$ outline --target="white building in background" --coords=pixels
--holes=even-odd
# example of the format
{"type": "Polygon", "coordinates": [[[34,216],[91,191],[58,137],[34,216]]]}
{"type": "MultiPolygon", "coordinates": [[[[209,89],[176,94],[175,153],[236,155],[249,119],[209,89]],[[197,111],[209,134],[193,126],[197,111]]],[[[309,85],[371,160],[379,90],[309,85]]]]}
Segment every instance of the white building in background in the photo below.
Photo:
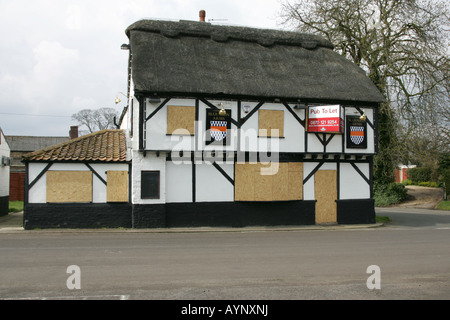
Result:
{"type": "Polygon", "coordinates": [[[9,210],[9,198],[10,176],[10,166],[11,162],[10,155],[10,148],[6,140],[5,136],[3,132],[0,127],[0,216],[7,215],[9,210]]]}

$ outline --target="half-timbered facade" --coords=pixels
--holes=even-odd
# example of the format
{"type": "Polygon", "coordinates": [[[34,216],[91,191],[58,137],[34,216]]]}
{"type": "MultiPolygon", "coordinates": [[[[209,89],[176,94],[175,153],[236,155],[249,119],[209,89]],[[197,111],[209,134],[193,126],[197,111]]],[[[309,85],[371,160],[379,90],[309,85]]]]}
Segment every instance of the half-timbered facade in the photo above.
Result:
{"type": "Polygon", "coordinates": [[[104,130],[93,133],[23,155],[26,169],[24,209],[24,220],[23,225],[25,229],[44,228],[76,228],[131,227],[131,210],[129,192],[129,175],[130,162],[127,156],[126,138],[124,130],[104,130]]]}
{"type": "Polygon", "coordinates": [[[383,97],[362,70],[333,51],[332,44],[317,36],[292,32],[214,25],[208,23],[184,21],[177,22],[144,20],[131,25],[126,32],[130,40],[129,104],[121,118],[121,128],[129,131],[132,157],[132,196],[133,226],[138,227],[285,225],[333,223],[373,223],[375,219],[372,178],[373,158],[377,151],[377,108],[383,97]]]}
{"type": "Polygon", "coordinates": [[[377,108],[384,99],[363,70],[333,51],[333,45],[321,37],[293,32],[215,25],[206,22],[141,20],[125,30],[130,42],[121,47],[129,50],[128,102],[119,120],[120,130],[103,131],[23,156],[27,168],[24,224],[25,228],[48,227],[109,227],[160,228],[206,226],[227,226],[232,227],[255,226],[375,223],[373,192],[373,158],[377,151],[377,108]]]}

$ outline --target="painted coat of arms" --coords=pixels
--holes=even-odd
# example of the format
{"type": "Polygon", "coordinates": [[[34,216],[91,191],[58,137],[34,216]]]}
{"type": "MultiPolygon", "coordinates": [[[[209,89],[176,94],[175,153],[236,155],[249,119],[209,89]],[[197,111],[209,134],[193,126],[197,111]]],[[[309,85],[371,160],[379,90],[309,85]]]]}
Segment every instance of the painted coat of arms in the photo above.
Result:
{"type": "Polygon", "coordinates": [[[361,120],[359,116],[346,116],[346,142],[347,148],[352,148],[367,149],[367,122],[362,120],[361,120]]]}
{"type": "Polygon", "coordinates": [[[358,145],[360,145],[364,140],[364,127],[362,126],[350,126],[350,138],[353,144],[358,145]]]}
{"type": "Polygon", "coordinates": [[[227,121],[210,121],[210,133],[211,139],[215,140],[216,141],[222,141],[226,139],[227,133],[227,121]]]}
{"type": "Polygon", "coordinates": [[[231,110],[226,110],[226,115],[220,115],[219,110],[213,109],[208,109],[206,113],[206,128],[207,134],[205,143],[207,145],[211,144],[228,145],[229,143],[229,139],[227,139],[229,131],[231,128],[231,110]]]}

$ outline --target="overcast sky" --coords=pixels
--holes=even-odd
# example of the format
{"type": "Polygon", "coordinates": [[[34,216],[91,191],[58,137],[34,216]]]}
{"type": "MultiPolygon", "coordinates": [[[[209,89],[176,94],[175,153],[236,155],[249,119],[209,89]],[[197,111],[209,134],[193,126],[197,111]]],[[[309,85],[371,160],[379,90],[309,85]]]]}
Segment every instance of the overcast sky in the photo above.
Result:
{"type": "Polygon", "coordinates": [[[126,92],[128,52],[120,50],[120,44],[129,43],[124,31],[130,25],[136,21],[149,18],[173,20],[199,20],[199,10],[206,10],[206,19],[227,19],[216,23],[255,27],[280,29],[278,15],[280,7],[279,0],[65,0],[0,0],[0,107],[0,125],[5,135],[46,136],[67,136],[71,125],[77,125],[71,119],[71,115],[83,109],[95,109],[103,107],[112,107],[121,113],[125,102],[115,106],[114,99],[119,92],[126,92]]]}

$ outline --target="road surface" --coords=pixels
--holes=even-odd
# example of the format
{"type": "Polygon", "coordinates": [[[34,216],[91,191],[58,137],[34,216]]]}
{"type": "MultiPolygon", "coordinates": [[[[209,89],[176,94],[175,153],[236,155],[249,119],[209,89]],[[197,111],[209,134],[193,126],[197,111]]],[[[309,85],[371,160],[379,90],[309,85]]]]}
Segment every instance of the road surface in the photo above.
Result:
{"type": "Polygon", "coordinates": [[[121,232],[29,231],[0,233],[0,299],[138,299],[187,300],[232,299],[253,300],[274,299],[278,300],[353,299],[450,299],[450,216],[449,212],[417,210],[413,213],[398,209],[380,209],[378,214],[390,216],[393,222],[386,226],[375,228],[351,229],[333,228],[318,230],[305,229],[281,231],[235,229],[230,232],[180,232],[164,233],[128,231],[121,232]],[[367,282],[373,274],[367,272],[369,266],[379,266],[381,289],[368,289],[367,282]],[[67,273],[69,266],[79,266],[80,289],[69,290],[68,279],[76,273],[67,273]]]}

